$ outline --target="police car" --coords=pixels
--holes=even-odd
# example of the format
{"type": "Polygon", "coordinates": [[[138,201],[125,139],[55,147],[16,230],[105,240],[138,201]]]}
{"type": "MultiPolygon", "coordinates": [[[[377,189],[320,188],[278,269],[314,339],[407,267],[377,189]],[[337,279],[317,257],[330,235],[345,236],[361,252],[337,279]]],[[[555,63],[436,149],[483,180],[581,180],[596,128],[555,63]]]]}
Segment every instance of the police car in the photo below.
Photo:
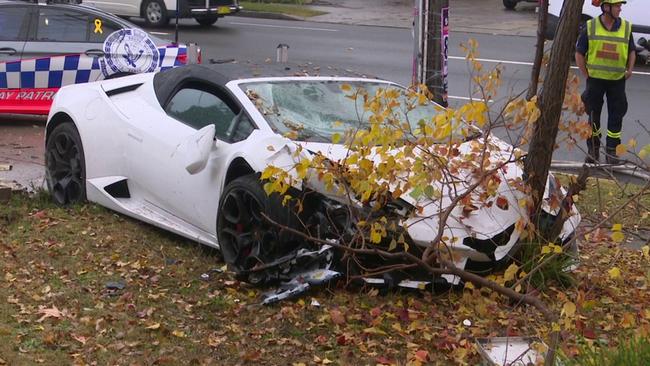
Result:
{"type": "Polygon", "coordinates": [[[152,36],[129,22],[112,15],[87,6],[58,3],[34,3],[12,0],[0,0],[0,113],[25,114],[48,114],[54,95],[62,86],[83,83],[139,73],[160,71],[189,63],[200,63],[200,49],[194,45],[175,44],[152,36]]]}

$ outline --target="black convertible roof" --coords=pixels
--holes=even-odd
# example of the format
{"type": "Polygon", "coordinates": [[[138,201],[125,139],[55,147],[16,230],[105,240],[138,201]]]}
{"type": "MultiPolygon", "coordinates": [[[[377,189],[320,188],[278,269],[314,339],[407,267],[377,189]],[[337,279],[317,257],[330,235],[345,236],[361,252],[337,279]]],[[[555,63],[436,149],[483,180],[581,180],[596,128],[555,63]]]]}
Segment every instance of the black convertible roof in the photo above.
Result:
{"type": "Polygon", "coordinates": [[[250,78],[265,77],[315,76],[327,76],[376,78],[376,77],[346,69],[329,66],[324,67],[310,63],[297,64],[285,63],[261,63],[228,61],[222,62],[211,60],[211,64],[195,64],[178,67],[157,73],[154,77],[153,83],[156,96],[161,105],[165,105],[169,98],[184,84],[195,81],[207,82],[221,89],[230,81],[250,78]]]}

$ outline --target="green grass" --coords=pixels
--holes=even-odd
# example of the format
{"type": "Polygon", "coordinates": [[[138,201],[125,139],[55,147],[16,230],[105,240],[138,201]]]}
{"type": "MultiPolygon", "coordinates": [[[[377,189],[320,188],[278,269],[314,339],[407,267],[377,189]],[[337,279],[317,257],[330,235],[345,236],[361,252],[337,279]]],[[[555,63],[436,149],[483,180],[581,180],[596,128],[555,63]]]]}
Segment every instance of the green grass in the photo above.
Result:
{"type": "Polygon", "coordinates": [[[326,12],[319,11],[311,9],[308,6],[289,4],[256,2],[246,1],[240,2],[244,10],[258,12],[279,13],[293,16],[306,18],[326,14],[326,12]]]}
{"type": "Polygon", "coordinates": [[[614,348],[603,347],[597,345],[583,344],[580,348],[580,355],[573,358],[564,358],[562,364],[568,366],[620,366],[643,365],[650,365],[650,340],[647,338],[633,338],[632,340],[622,339],[618,347],[614,348]]]}
{"type": "MultiPolygon", "coordinates": [[[[589,178],[586,191],[580,194],[576,204],[582,215],[595,222],[601,220],[604,216],[601,214],[605,212],[609,215],[614,214],[614,210],[622,206],[627,204],[627,206],[610,219],[610,224],[619,223],[623,225],[624,229],[631,229],[639,227],[650,227],[650,216],[648,210],[650,206],[650,192],[644,192],[636,202],[630,200],[641,191],[641,187],[631,184],[626,185],[621,183],[606,179],[589,178]]],[[[556,174],[561,182],[566,186],[571,176],[556,174]]]]}

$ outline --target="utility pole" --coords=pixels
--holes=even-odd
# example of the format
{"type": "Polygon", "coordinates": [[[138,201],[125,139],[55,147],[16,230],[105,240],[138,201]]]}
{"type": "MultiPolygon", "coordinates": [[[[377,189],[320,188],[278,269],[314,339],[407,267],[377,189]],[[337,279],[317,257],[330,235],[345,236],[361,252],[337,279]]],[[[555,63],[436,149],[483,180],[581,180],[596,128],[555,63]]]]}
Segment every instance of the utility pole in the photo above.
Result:
{"type": "Polygon", "coordinates": [[[416,48],[414,62],[414,82],[425,84],[431,93],[435,102],[445,107],[448,105],[447,96],[448,84],[447,80],[448,72],[449,19],[449,0],[416,0],[414,15],[414,37],[416,41],[416,48]]]}

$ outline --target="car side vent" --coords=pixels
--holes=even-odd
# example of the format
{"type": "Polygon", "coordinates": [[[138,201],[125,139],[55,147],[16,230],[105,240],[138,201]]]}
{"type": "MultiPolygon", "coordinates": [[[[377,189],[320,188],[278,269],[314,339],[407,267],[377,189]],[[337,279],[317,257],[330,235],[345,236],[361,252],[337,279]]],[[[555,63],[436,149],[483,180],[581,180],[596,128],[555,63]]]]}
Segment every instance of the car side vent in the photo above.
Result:
{"type": "Polygon", "coordinates": [[[123,93],[133,91],[139,88],[144,83],[136,83],[138,84],[129,85],[105,91],[106,95],[109,97],[123,93]]]}
{"type": "Polygon", "coordinates": [[[127,179],[122,180],[118,181],[109,185],[105,186],[104,189],[108,194],[115,198],[131,198],[130,193],[128,188],[127,179]]]}

